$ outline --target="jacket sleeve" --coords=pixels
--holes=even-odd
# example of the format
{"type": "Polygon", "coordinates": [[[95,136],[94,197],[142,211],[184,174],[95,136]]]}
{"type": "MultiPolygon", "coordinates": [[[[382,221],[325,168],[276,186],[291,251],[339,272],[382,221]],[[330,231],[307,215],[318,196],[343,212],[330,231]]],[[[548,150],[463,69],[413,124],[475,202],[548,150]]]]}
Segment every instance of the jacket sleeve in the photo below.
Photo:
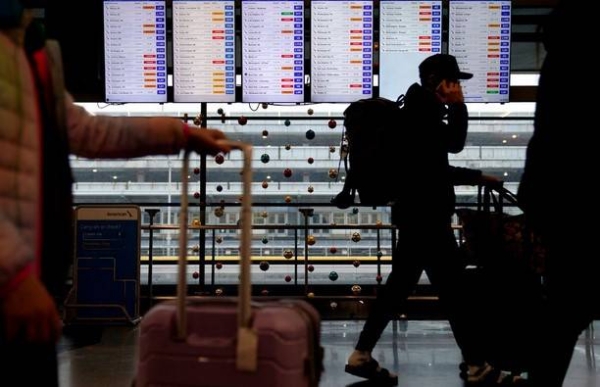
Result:
{"type": "Polygon", "coordinates": [[[94,115],[90,114],[83,108],[75,104],[72,97],[66,92],[66,122],[71,153],[88,158],[130,158],[161,154],[165,155],[178,153],[184,148],[186,141],[183,122],[177,118],[161,117],[125,117],[94,115]]]}
{"type": "Polygon", "coordinates": [[[447,136],[447,151],[450,153],[458,153],[462,151],[464,147],[466,139],[468,126],[468,113],[466,104],[462,103],[456,103],[448,106],[447,128],[443,131],[447,136]]]}

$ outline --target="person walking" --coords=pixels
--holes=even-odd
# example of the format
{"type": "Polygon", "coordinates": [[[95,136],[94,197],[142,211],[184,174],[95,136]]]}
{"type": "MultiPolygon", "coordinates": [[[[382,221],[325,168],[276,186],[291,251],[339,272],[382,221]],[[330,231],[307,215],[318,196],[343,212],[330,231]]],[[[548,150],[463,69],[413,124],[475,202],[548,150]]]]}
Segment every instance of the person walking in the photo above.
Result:
{"type": "Polygon", "coordinates": [[[402,179],[402,184],[412,187],[412,192],[401,190],[392,208],[392,222],[396,225],[400,236],[393,255],[392,269],[384,285],[379,289],[354,350],[347,360],[345,371],[353,375],[365,378],[383,385],[397,385],[398,377],[381,366],[370,354],[388,323],[403,306],[416,287],[423,271],[439,295],[439,299],[451,325],[455,337],[468,367],[466,381],[470,383],[483,381],[494,370],[485,360],[478,336],[477,319],[466,299],[469,291],[462,286],[465,264],[459,254],[457,242],[451,223],[455,202],[454,185],[477,184],[487,181],[498,181],[493,177],[484,175],[478,170],[452,167],[449,163],[448,154],[462,151],[466,140],[468,125],[468,113],[459,80],[471,79],[472,74],[461,71],[454,56],[443,54],[436,54],[425,59],[419,66],[420,83],[415,83],[408,89],[404,100],[405,108],[410,115],[411,126],[404,137],[405,143],[397,145],[406,158],[403,164],[391,166],[402,179]],[[421,205],[409,204],[418,195],[421,205]]]}

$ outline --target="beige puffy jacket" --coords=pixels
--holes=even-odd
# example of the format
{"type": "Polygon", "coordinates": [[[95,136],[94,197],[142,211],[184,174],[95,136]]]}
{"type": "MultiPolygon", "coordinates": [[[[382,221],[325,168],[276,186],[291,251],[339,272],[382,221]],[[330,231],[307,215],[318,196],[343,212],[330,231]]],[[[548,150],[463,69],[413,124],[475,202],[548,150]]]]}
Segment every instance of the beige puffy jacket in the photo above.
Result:
{"type": "MultiPolygon", "coordinates": [[[[37,102],[37,94],[30,66],[23,49],[0,30],[0,297],[18,283],[19,275],[40,257],[41,234],[42,194],[40,190],[43,170],[40,137],[41,125],[37,102]]],[[[178,154],[185,142],[181,124],[178,120],[141,117],[123,117],[93,116],[81,107],[73,103],[72,97],[64,90],[59,46],[56,42],[48,41],[45,48],[51,75],[58,120],[66,128],[71,154],[88,158],[127,158],[158,154],[178,154]]]]}

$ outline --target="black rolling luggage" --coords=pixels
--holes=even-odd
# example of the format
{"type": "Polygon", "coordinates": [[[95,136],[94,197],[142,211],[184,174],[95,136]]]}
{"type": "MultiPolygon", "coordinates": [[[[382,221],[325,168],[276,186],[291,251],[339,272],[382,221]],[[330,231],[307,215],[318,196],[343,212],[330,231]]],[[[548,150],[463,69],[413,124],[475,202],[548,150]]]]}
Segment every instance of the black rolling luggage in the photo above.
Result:
{"type": "Polygon", "coordinates": [[[514,374],[520,374],[527,371],[537,345],[536,334],[541,323],[540,312],[543,305],[543,266],[544,252],[539,242],[526,226],[525,217],[521,212],[515,195],[504,187],[493,190],[486,187],[479,192],[477,209],[460,208],[456,210],[462,229],[461,247],[467,258],[467,277],[472,290],[474,305],[478,305],[489,328],[486,335],[487,361],[497,369],[514,374]]]}

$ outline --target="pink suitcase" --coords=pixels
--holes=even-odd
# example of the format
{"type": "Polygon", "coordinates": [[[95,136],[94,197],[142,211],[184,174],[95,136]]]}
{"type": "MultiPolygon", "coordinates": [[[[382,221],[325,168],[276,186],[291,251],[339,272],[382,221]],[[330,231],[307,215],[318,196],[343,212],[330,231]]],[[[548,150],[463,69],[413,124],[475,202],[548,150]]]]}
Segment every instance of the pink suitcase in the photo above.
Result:
{"type": "Polygon", "coordinates": [[[320,342],[320,316],[312,305],[302,300],[285,300],[254,303],[251,298],[250,269],[250,244],[252,232],[251,217],[251,172],[252,146],[232,141],[232,146],[243,151],[244,156],[243,179],[244,193],[241,211],[241,249],[239,297],[190,297],[186,295],[187,209],[187,179],[189,162],[185,155],[182,179],[182,205],[180,223],[182,230],[180,234],[180,255],[178,271],[178,292],[176,300],[159,303],[149,310],[141,321],[135,387],[181,386],[242,387],[311,387],[318,386],[323,367],[323,352],[320,342]]]}

